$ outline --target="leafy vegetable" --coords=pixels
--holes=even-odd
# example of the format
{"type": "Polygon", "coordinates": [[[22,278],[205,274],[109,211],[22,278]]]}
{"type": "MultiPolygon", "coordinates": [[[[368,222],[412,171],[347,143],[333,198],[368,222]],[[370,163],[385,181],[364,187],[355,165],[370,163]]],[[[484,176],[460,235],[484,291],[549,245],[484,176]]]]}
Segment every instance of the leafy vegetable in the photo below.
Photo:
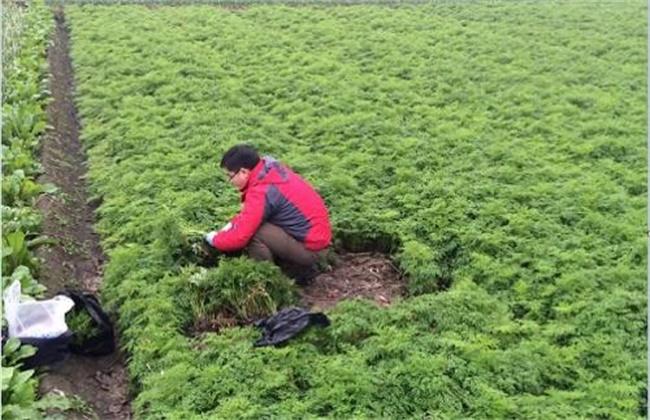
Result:
{"type": "Polygon", "coordinates": [[[86,311],[76,311],[72,310],[66,314],[66,324],[68,328],[73,334],[72,340],[74,344],[80,345],[85,342],[90,338],[98,336],[100,332],[96,324],[86,311]]]}
{"type": "Polygon", "coordinates": [[[82,135],[88,150],[92,194],[102,198],[98,228],[109,255],[104,298],[117,307],[137,396],[134,405],[138,417],[155,417],[523,418],[636,417],[646,402],[640,396],[646,385],[646,140],[646,6],[639,2],[616,4],[501,2],[462,4],[445,2],[407,7],[358,6],[322,7],[253,6],[236,10],[203,6],[165,7],[68,7],[82,135]],[[289,164],[317,187],[329,205],[337,244],[358,249],[373,246],[391,252],[409,277],[410,298],[385,310],[363,301],[344,302],[330,312],[332,327],[310,333],[281,349],[252,349],[255,330],[240,326],[195,336],[185,334],[195,315],[226,309],[243,317],[273,308],[272,290],[285,290],[280,280],[245,306],[246,296],[260,279],[243,260],[219,260],[216,267],[200,269],[182,233],[185,225],[204,232],[221,227],[238,208],[237,193],[218,174],[218,159],[227,148],[244,140],[289,164]]]}

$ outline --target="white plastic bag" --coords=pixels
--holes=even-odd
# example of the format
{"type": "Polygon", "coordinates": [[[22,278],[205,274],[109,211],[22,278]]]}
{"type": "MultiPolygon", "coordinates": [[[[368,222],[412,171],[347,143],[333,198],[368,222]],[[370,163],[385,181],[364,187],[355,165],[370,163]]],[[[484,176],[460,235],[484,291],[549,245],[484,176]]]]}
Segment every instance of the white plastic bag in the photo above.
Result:
{"type": "Polygon", "coordinates": [[[65,296],[56,296],[51,299],[40,301],[21,301],[21,286],[19,281],[14,281],[6,290],[4,295],[5,315],[8,325],[8,337],[27,338],[50,338],[57,337],[69,330],[65,321],[65,315],[74,305],[73,300],[65,296]]]}

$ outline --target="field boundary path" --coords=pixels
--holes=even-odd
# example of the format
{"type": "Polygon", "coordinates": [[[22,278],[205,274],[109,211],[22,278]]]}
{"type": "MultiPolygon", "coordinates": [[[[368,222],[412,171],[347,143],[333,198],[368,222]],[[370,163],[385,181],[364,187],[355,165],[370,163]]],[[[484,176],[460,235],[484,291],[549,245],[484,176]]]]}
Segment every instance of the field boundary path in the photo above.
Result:
{"type": "MultiPolygon", "coordinates": [[[[43,260],[41,271],[41,281],[48,289],[49,295],[53,295],[68,287],[96,294],[101,286],[104,257],[97,234],[93,231],[94,209],[88,202],[88,196],[84,179],[87,171],[85,153],[79,139],[80,128],[74,101],[74,77],[69,52],[69,35],[63,10],[59,7],[54,11],[55,27],[47,53],[50,74],[49,87],[52,100],[47,107],[48,127],[41,146],[41,161],[44,173],[39,181],[53,183],[59,189],[56,194],[43,196],[37,205],[43,214],[43,233],[49,237],[56,239],[56,244],[41,251],[39,255],[43,260]]],[[[51,367],[43,376],[40,387],[40,393],[55,392],[78,397],[84,401],[87,409],[77,413],[76,418],[127,419],[131,417],[127,378],[124,365],[124,357],[119,351],[104,357],[89,357],[73,356],[64,362],[51,367]]]]}

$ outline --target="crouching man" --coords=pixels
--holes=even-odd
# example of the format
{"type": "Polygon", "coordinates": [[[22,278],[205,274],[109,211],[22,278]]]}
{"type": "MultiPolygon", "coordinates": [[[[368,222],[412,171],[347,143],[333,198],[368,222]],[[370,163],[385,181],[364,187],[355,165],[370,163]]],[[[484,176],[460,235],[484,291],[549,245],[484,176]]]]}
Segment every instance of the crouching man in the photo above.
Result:
{"type": "Polygon", "coordinates": [[[223,252],[231,252],[244,249],[252,259],[263,261],[271,261],[284,267],[298,284],[304,284],[317,274],[317,261],[330,245],[332,236],[328,212],[323,200],[308,182],[273,158],[266,156],[261,158],[253,147],[246,145],[237,145],[228,150],[224,155],[220,164],[231,184],[241,192],[242,207],[239,213],[220,231],[209,232],[204,238],[210,245],[223,252]]]}

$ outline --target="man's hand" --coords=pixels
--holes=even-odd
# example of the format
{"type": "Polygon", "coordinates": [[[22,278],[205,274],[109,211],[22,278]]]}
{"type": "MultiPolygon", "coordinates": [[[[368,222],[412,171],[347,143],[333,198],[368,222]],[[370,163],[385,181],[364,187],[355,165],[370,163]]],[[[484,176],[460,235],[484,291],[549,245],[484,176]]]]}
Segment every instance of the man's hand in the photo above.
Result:
{"type": "Polygon", "coordinates": [[[204,235],[204,237],[205,241],[212,247],[214,247],[213,242],[214,237],[216,236],[218,232],[216,231],[212,231],[204,235]]]}

